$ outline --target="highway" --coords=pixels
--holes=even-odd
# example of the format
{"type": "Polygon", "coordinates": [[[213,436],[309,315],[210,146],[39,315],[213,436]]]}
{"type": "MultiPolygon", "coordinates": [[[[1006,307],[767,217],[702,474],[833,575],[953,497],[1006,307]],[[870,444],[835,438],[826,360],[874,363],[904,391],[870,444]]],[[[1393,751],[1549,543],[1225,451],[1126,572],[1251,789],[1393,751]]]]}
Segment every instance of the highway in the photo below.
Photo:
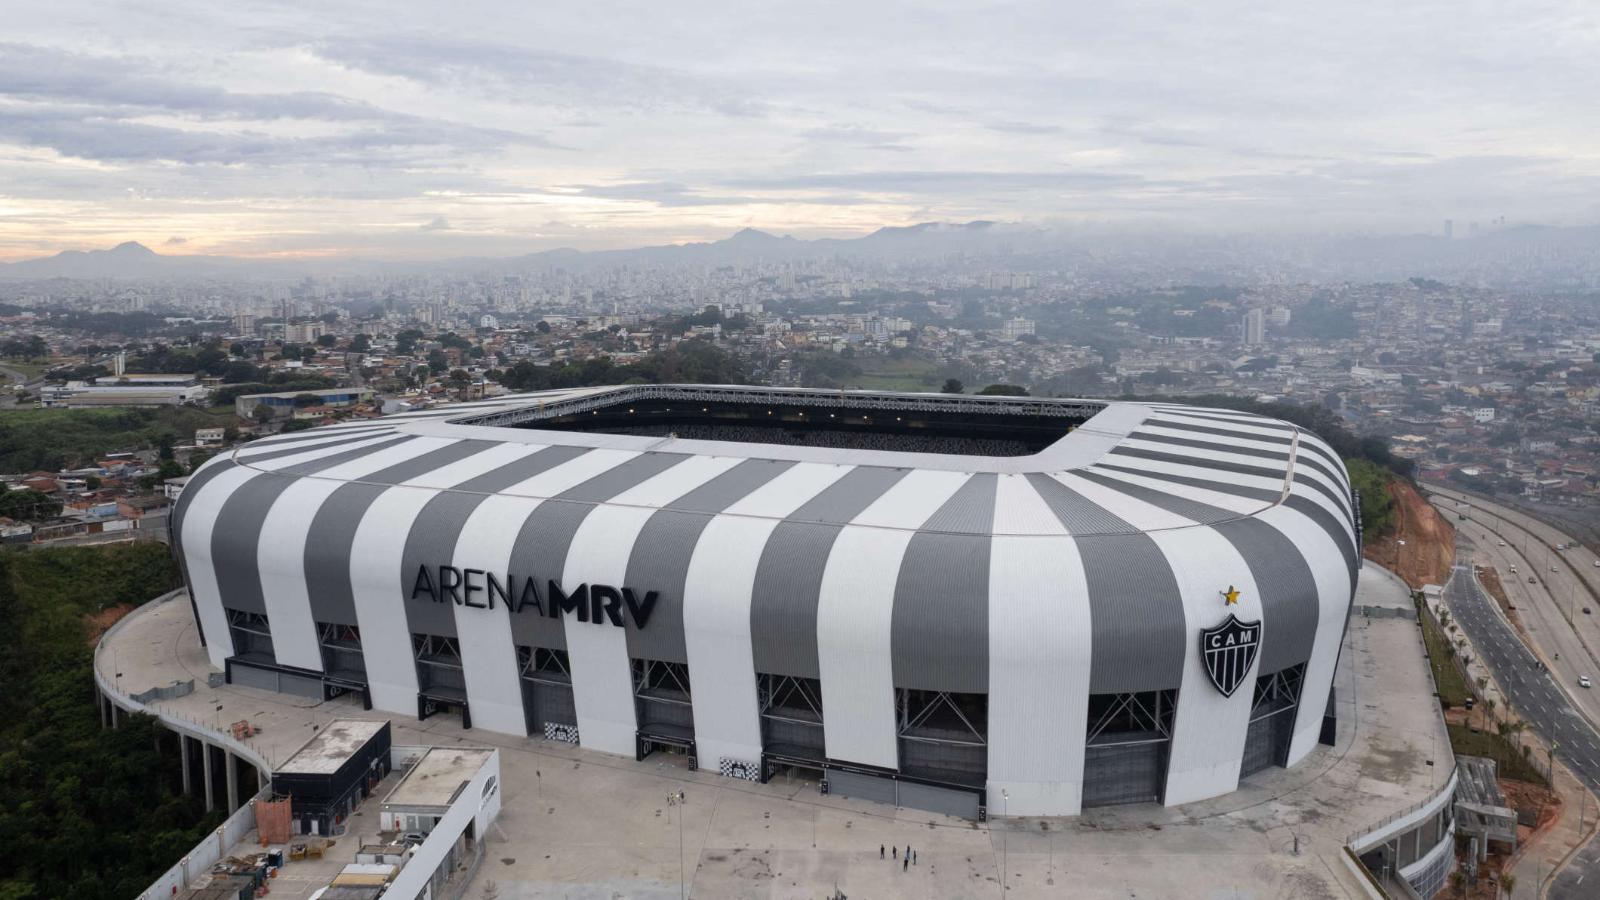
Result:
{"type": "MultiPolygon", "coordinates": [[[[1446,601],[1457,623],[1465,631],[1511,705],[1545,743],[1556,748],[1556,754],[1591,791],[1600,791],[1600,734],[1591,722],[1574,707],[1569,696],[1558,686],[1552,673],[1542,670],[1538,661],[1472,576],[1471,567],[1475,563],[1472,538],[1458,534],[1458,564],[1445,588],[1446,601]]],[[[1600,892],[1600,838],[1588,844],[1551,885],[1547,896],[1559,900],[1588,900],[1600,892]]],[[[1591,692],[1575,687],[1571,690],[1592,696],[1591,692]]]]}
{"type": "MultiPolygon", "coordinates": [[[[1600,691],[1579,687],[1579,676],[1600,677],[1600,622],[1582,609],[1600,610],[1589,590],[1600,582],[1594,554],[1582,546],[1557,552],[1552,545],[1573,543],[1568,535],[1527,515],[1476,496],[1428,487],[1434,505],[1457,527],[1458,564],[1445,595],[1458,623],[1476,646],[1512,707],[1547,744],[1554,740],[1558,755],[1590,790],[1600,792],[1600,691]],[[1533,646],[1526,644],[1464,566],[1475,564],[1497,568],[1510,603],[1514,607],[1533,646]],[[1538,670],[1540,658],[1549,671],[1538,670]]],[[[1548,896],[1562,900],[1600,896],[1600,841],[1600,837],[1582,849],[1552,885],[1548,896]]]]}
{"type": "Polygon", "coordinates": [[[1595,565],[1600,558],[1587,547],[1577,545],[1568,550],[1554,551],[1554,544],[1575,544],[1571,536],[1526,514],[1484,498],[1426,484],[1426,492],[1449,501],[1435,504],[1454,526],[1472,531],[1471,522],[1480,528],[1472,534],[1481,549],[1488,549],[1502,539],[1530,566],[1519,563],[1520,580],[1525,584],[1527,575],[1534,575],[1548,587],[1553,604],[1562,617],[1574,617],[1576,630],[1592,657],[1600,658],[1600,589],[1600,568],[1595,565]],[[1484,529],[1496,537],[1487,541],[1480,535],[1484,529]],[[1588,615],[1581,613],[1585,605],[1594,611],[1588,615]],[[1456,517],[1465,513],[1466,523],[1456,517]],[[1468,506],[1458,507],[1457,502],[1465,502],[1468,506]]]}

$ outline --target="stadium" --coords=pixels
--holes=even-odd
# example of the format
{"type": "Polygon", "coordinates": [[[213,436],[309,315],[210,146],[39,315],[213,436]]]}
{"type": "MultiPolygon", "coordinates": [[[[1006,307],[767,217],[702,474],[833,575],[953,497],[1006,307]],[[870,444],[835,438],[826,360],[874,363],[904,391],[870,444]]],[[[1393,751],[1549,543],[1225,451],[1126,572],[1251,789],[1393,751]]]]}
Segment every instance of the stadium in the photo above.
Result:
{"type": "Polygon", "coordinates": [[[1225,410],[1127,402],[688,385],[632,385],[520,395],[261,439],[208,462],[186,484],[171,527],[206,654],[231,683],[325,699],[344,697],[405,716],[458,715],[466,726],[625,755],[684,754],[693,766],[755,781],[797,771],[834,793],[959,815],[1075,815],[1090,807],[1128,803],[1181,804],[1229,793],[1255,772],[1297,764],[1334,733],[1332,682],[1360,563],[1357,502],[1339,458],[1316,436],[1287,423],[1225,410]]]}

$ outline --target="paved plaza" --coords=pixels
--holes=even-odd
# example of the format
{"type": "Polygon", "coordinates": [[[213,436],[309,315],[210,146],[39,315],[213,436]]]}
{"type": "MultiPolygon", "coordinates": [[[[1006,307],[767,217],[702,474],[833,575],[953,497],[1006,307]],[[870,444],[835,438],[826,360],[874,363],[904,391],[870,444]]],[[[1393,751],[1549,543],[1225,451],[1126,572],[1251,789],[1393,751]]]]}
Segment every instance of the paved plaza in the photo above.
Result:
{"type": "MultiPolygon", "coordinates": [[[[1073,819],[999,818],[984,824],[820,794],[814,781],[777,778],[765,786],[687,770],[683,758],[657,754],[640,763],[555,742],[461,729],[458,719],[440,715],[425,721],[363,710],[352,700],[321,702],[234,686],[206,687],[213,670],[199,645],[188,602],[182,597],[138,609],[103,645],[96,664],[127,693],[193,678],[195,693],[158,704],[160,711],[214,727],[245,718],[262,729],[249,743],[273,765],[283,762],[323,724],[336,717],[388,718],[396,745],[493,746],[501,748],[505,805],[467,898],[481,898],[492,879],[499,898],[678,898],[681,872],[686,893],[696,897],[823,898],[836,888],[853,898],[904,896],[947,898],[1002,896],[1002,866],[1010,897],[1155,897],[1332,898],[1369,896],[1341,850],[1349,836],[1423,800],[1449,777],[1449,752],[1415,622],[1407,618],[1353,616],[1335,683],[1340,724],[1337,745],[1319,747],[1296,769],[1260,772],[1227,797],[1173,808],[1144,805],[1097,809],[1073,819]],[[915,867],[879,858],[879,846],[916,849],[915,867]],[[666,795],[682,790],[686,805],[669,808],[666,795]]],[[[1410,608],[1404,585],[1371,565],[1362,572],[1356,607],[1410,608]]],[[[296,899],[311,881],[289,865],[273,894],[296,899]]]]}

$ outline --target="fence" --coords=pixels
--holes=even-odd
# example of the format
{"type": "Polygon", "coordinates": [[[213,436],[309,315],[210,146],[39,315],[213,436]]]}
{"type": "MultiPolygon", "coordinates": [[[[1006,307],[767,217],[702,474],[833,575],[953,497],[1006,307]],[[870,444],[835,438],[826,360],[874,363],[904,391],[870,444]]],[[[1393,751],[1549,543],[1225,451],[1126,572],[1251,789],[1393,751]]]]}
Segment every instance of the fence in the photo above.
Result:
{"type": "Polygon", "coordinates": [[[166,687],[155,687],[142,692],[128,694],[129,698],[138,703],[147,705],[157,700],[167,700],[190,695],[194,689],[194,683],[192,679],[176,681],[166,687]]]}
{"type": "Polygon", "coordinates": [[[171,897],[208,873],[223,856],[226,850],[242,840],[256,827],[255,801],[269,799],[271,795],[270,784],[235,811],[224,823],[194,846],[187,855],[150,885],[140,896],[140,900],[157,900],[171,897]]]}

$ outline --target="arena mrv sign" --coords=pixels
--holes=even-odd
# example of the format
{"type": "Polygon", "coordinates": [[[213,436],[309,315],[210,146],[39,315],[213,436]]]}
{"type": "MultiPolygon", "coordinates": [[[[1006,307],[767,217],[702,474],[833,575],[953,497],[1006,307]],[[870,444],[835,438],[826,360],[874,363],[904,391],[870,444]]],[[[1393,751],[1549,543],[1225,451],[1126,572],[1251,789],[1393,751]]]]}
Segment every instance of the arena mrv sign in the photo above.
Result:
{"type": "Polygon", "coordinates": [[[521,614],[531,610],[534,614],[558,618],[564,613],[573,614],[579,621],[623,627],[629,618],[637,629],[645,626],[658,599],[658,591],[647,591],[641,596],[631,588],[597,584],[581,584],[569,590],[553,579],[547,581],[542,594],[537,578],[508,573],[503,577],[485,570],[442,565],[430,566],[423,564],[418,567],[410,594],[412,600],[425,597],[437,603],[452,602],[459,606],[494,610],[497,602],[511,614],[521,614]]]}

